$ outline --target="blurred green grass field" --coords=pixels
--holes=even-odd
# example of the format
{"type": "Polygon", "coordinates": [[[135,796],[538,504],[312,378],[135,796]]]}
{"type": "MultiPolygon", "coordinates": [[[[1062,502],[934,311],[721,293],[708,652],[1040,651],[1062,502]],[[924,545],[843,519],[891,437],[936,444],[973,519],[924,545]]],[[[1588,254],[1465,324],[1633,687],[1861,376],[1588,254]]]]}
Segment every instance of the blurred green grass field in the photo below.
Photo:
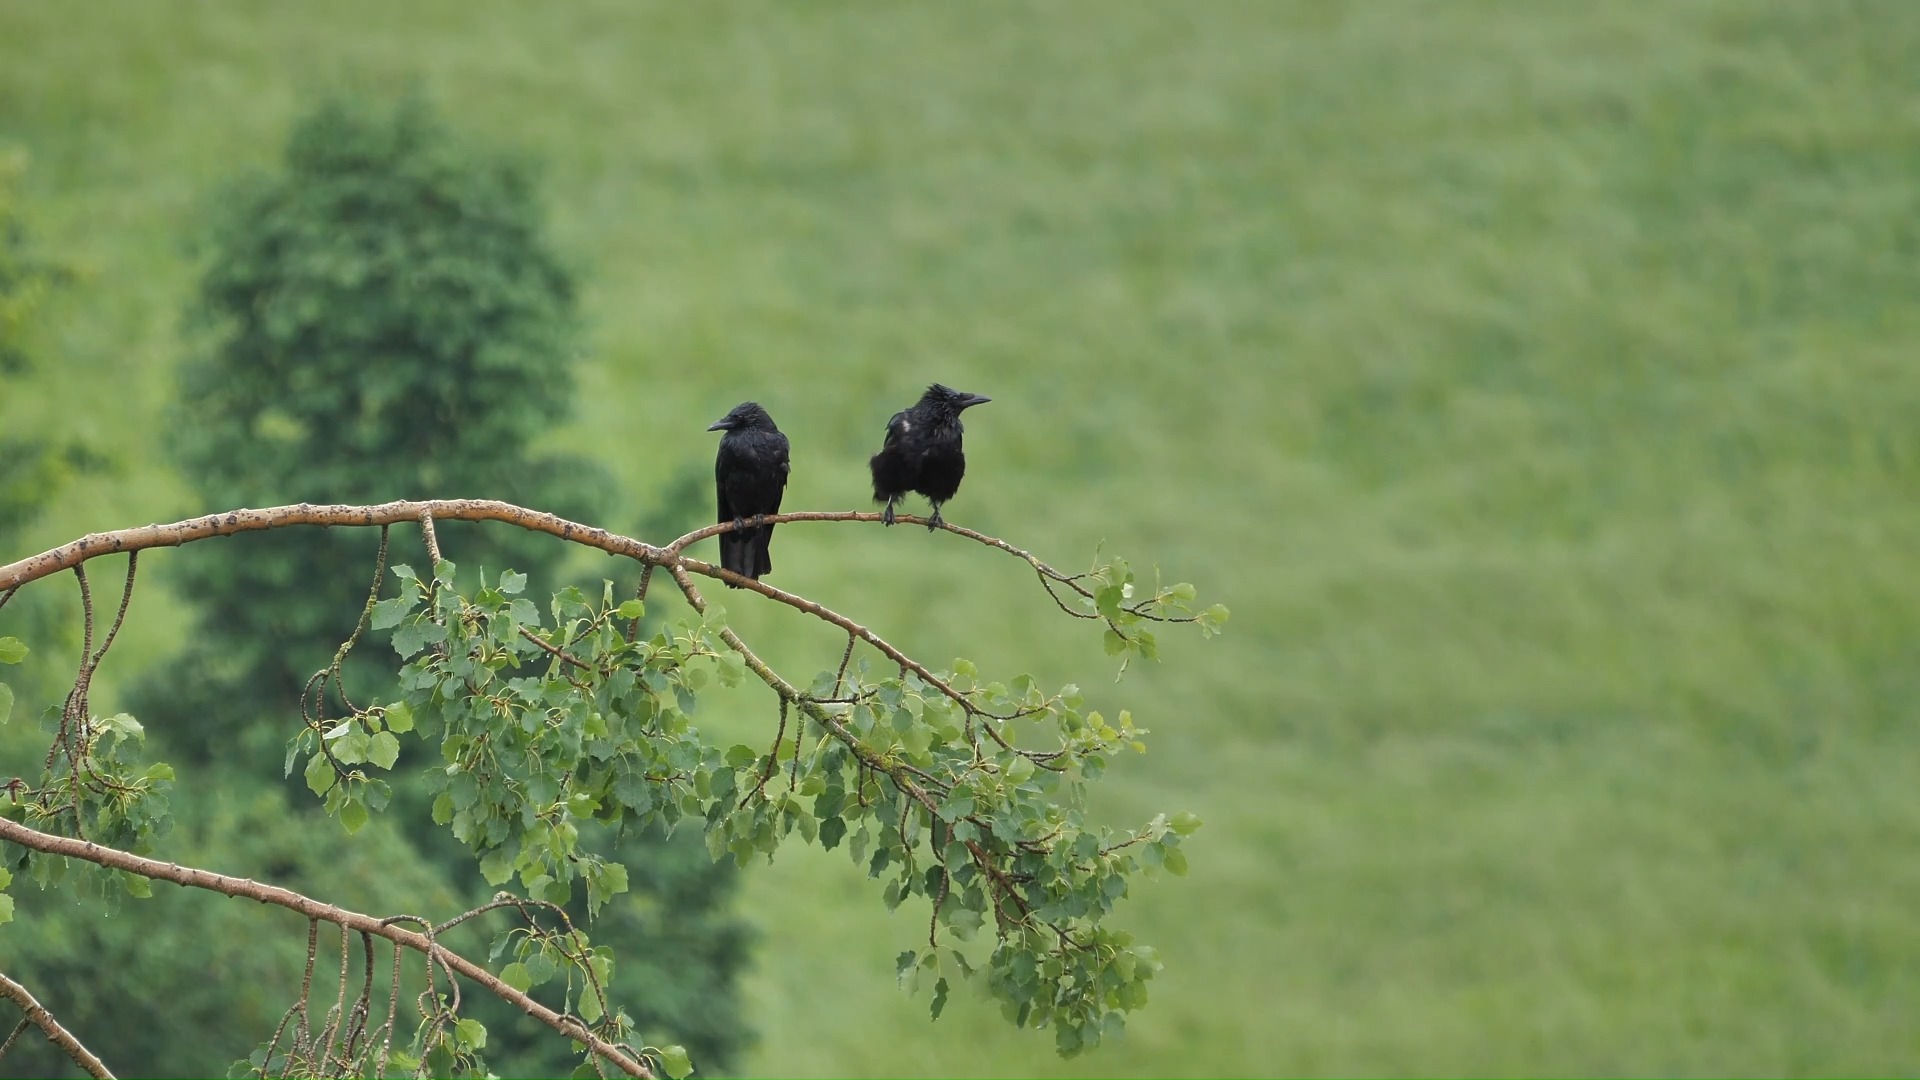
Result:
{"type": "MultiPolygon", "coordinates": [[[[1920,7],[1896,3],[675,5],[0,4],[0,142],[30,153],[26,208],[39,240],[83,275],[56,310],[38,384],[0,406],[0,423],[59,425],[118,453],[122,473],[78,489],[33,531],[38,542],[202,512],[152,454],[181,341],[197,207],[235,170],[272,164],[291,119],[326,90],[424,88],[465,131],[541,160],[558,239],[585,276],[591,327],[578,426],[555,437],[611,464],[638,508],[714,450],[704,426],[744,397],[765,402],[794,442],[791,508],[865,507],[864,464],[888,415],[934,379],[994,396],[969,417],[969,477],[949,516],[1071,565],[1106,545],[1233,607],[1227,636],[1207,645],[1169,634],[1163,663],[1114,684],[1097,638],[1075,636],[1016,563],[948,536],[823,525],[782,528],[776,582],[848,612],[911,651],[1084,686],[1153,727],[1152,751],[1112,775],[1111,812],[1198,811],[1191,876],[1139,888],[1122,915],[1168,964],[1125,1042],[1066,1064],[978,1000],[958,999],[939,1023],[892,985],[890,956],[923,932],[839,856],[798,849],[751,873],[746,902],[764,931],[750,996],[763,1037],[752,1070],[779,1075],[1900,1074],[1920,1060],[1920,365],[1920,7]]],[[[729,597],[736,626],[799,676],[838,661],[838,645],[798,619],[729,597]]],[[[179,613],[150,593],[134,613],[122,674],[162,655],[179,613]]],[[[758,732],[767,703],[743,695],[722,724],[758,732]]]]}

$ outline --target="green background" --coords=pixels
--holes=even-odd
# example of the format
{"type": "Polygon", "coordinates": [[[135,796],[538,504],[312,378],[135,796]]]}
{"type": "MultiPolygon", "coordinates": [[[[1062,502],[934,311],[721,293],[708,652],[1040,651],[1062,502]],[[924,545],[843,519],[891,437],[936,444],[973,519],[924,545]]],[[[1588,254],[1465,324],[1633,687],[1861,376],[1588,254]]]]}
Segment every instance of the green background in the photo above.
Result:
{"type": "MultiPolygon", "coordinates": [[[[607,462],[638,506],[712,460],[711,421],[748,396],[765,403],[794,443],[791,509],[865,508],[865,464],[888,416],[934,379],[995,398],[968,416],[970,473],[948,516],[1075,566],[1101,543],[1233,607],[1225,638],[1162,637],[1164,661],[1114,684],[1097,636],[1073,633],[1016,562],[943,534],[819,524],[782,527],[772,582],[844,610],[918,656],[1087,686],[1094,705],[1132,708],[1154,737],[1105,784],[1111,813],[1199,812],[1190,876],[1139,887],[1121,915],[1168,963],[1125,1041],[1069,1063],[964,993],[937,1024],[892,984],[890,957],[925,931],[910,911],[889,920],[868,881],[840,856],[798,849],[748,874],[745,902],[763,931],[749,998],[763,1038],[749,1066],[771,1074],[1895,1073],[1920,1060],[1920,786],[1920,7],[1897,3],[960,5],[0,4],[0,142],[29,153],[25,212],[38,242],[81,274],[49,315],[39,379],[0,406],[0,423],[63,429],[119,456],[119,474],[78,486],[32,532],[32,544],[203,512],[152,452],[172,383],[202,210],[225,176],[275,161],[290,121],[325,91],[427,92],[459,128],[540,161],[558,243],[582,272],[591,324],[577,424],[553,442],[607,462]]],[[[838,645],[795,614],[727,596],[737,627],[798,678],[838,661],[838,645]]],[[[163,656],[182,616],[156,591],[134,608],[119,676],[163,656]]],[[[727,734],[762,732],[771,703],[746,691],[719,708],[727,734]]]]}

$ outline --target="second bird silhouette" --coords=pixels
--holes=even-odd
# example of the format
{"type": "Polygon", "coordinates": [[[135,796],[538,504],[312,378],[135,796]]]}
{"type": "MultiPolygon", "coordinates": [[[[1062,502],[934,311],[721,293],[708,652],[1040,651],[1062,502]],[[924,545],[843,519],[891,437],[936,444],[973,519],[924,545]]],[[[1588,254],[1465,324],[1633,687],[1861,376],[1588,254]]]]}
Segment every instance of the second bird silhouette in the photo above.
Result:
{"type": "Polygon", "coordinates": [[[735,522],[736,529],[719,535],[722,568],[755,580],[772,571],[769,548],[774,525],[744,526],[745,519],[778,513],[790,470],[789,441],[762,406],[750,401],[741,403],[707,429],[725,432],[719,443],[715,469],[718,522],[735,522]]]}
{"type": "Polygon", "coordinates": [[[930,386],[915,405],[894,415],[889,421],[882,450],[870,459],[874,500],[885,503],[882,519],[888,527],[895,522],[895,504],[910,491],[926,496],[932,507],[929,532],[942,524],[941,505],[956,494],[964,475],[965,461],[962,445],[963,426],[959,415],[967,408],[990,401],[986,396],[954,390],[937,383],[930,386]]]}

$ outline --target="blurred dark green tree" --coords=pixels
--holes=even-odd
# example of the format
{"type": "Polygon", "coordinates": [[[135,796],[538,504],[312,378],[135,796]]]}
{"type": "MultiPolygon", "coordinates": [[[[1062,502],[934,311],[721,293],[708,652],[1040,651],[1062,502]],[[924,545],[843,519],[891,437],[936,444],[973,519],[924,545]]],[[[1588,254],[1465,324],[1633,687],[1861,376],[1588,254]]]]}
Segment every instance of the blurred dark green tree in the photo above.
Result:
{"type": "MultiPolygon", "coordinates": [[[[348,100],[327,101],[295,125],[280,172],[243,178],[224,192],[214,211],[206,271],[189,321],[208,347],[185,362],[169,447],[207,509],[304,501],[374,502],[403,497],[492,497],[529,504],[582,520],[604,520],[613,490],[602,469],[580,458],[536,453],[536,444],[569,418],[578,320],[573,276],[547,242],[534,183],[524,164],[464,144],[418,96],[389,108],[348,100]]],[[[369,536],[286,529],[246,539],[246,559],[226,558],[215,544],[182,551],[168,566],[195,615],[183,654],[146,676],[131,709],[182,758],[184,788],[195,770],[213,784],[243,790],[280,765],[304,683],[351,630],[374,570],[369,536]]],[[[592,925],[595,941],[650,963],[621,965],[612,991],[649,1037],[684,1043],[709,1071],[733,1064],[748,1041],[735,986],[749,936],[729,910],[733,872],[712,862],[698,837],[626,836],[627,860],[650,868],[592,925]]],[[[423,797],[397,781],[389,820],[399,841],[326,852],[334,874],[433,869],[449,894],[477,902],[491,894],[464,848],[431,822],[423,797]]],[[[443,551],[468,570],[513,568],[559,585],[564,547],[538,535],[444,523],[437,528],[443,551]]],[[[530,1021],[492,1003],[475,1011],[492,1033],[496,1067],[539,1076],[571,1064],[530,1021]]],[[[268,828],[331,829],[296,778],[259,817],[268,828]]],[[[358,650],[347,686],[390,685],[396,664],[376,648],[358,650]]],[[[230,1060],[259,1025],[234,1025],[234,1036],[195,1059],[202,1070],[230,1060]]],[[[127,986],[122,994],[152,994],[151,986],[127,986]]],[[[664,508],[684,521],[693,506],[664,508]]],[[[112,1042],[93,1043],[111,1062],[112,1042]]],[[[417,530],[394,542],[418,545],[417,530]]]]}
{"type": "MultiPolygon", "coordinates": [[[[5,401],[34,370],[33,328],[53,291],[67,274],[62,266],[31,247],[17,189],[27,163],[24,153],[0,153],[0,401],[5,401]]],[[[0,549],[9,549],[33,520],[77,476],[101,466],[104,461],[82,444],[48,434],[56,419],[43,416],[29,426],[17,405],[0,417],[0,549]]],[[[10,599],[7,610],[12,635],[40,643],[45,655],[34,658],[12,678],[24,698],[34,700],[57,687],[48,657],[57,649],[70,644],[77,648],[76,624],[54,596],[28,594],[10,599]]]]}

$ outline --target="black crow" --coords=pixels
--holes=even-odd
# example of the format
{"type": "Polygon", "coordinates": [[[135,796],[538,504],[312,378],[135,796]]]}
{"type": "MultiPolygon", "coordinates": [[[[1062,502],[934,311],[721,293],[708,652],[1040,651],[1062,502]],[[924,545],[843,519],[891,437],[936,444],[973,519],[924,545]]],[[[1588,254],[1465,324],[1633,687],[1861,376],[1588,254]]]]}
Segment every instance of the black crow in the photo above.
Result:
{"type": "Polygon", "coordinates": [[[761,405],[750,401],[737,406],[707,430],[725,432],[719,444],[715,469],[718,522],[734,522],[734,530],[720,535],[721,567],[754,580],[772,571],[769,550],[773,524],[745,528],[745,519],[778,513],[790,469],[788,440],[761,405]]]}
{"type": "Polygon", "coordinates": [[[894,505],[910,491],[924,495],[932,503],[929,531],[942,524],[941,505],[956,494],[964,474],[965,461],[962,449],[963,428],[959,414],[970,406],[989,402],[989,398],[935,384],[928,388],[916,405],[893,415],[888,424],[882,450],[870,459],[875,502],[884,502],[883,521],[888,527],[894,523],[894,505]]]}

